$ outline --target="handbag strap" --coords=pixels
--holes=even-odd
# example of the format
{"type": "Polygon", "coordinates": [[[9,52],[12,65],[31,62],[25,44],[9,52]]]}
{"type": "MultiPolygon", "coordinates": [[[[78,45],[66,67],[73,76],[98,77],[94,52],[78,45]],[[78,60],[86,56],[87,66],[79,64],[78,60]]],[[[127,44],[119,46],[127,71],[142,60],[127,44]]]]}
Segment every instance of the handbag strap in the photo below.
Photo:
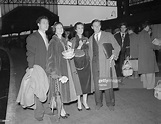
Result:
{"type": "Polygon", "coordinates": [[[125,65],[129,63],[131,62],[129,60],[125,60],[124,66],[125,65]]]}

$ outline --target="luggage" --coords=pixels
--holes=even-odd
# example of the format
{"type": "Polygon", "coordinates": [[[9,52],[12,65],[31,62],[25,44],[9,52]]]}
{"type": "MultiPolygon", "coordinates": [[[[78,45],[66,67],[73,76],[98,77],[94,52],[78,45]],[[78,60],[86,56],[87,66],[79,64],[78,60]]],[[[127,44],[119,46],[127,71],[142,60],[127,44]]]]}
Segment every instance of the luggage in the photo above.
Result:
{"type": "Polygon", "coordinates": [[[157,85],[154,89],[154,95],[157,99],[161,100],[161,81],[160,79],[157,83],[157,85]]]}
{"type": "Polygon", "coordinates": [[[122,70],[123,76],[127,77],[132,75],[133,73],[133,69],[131,63],[129,59],[127,59],[126,61],[125,59],[123,66],[122,65],[122,70]]]}

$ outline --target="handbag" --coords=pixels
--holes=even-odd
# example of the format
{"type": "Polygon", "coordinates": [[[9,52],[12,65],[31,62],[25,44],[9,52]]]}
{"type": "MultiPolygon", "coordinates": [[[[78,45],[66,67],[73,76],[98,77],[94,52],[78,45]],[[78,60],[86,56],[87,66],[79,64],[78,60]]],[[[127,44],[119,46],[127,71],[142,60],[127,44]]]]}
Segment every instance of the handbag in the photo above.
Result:
{"type": "Polygon", "coordinates": [[[132,75],[133,73],[133,69],[131,63],[129,59],[126,59],[124,62],[123,67],[122,65],[122,70],[123,76],[127,77],[132,75]]]}
{"type": "Polygon", "coordinates": [[[161,100],[161,81],[160,79],[157,83],[156,87],[154,89],[154,97],[155,97],[159,100],[161,100]]]}

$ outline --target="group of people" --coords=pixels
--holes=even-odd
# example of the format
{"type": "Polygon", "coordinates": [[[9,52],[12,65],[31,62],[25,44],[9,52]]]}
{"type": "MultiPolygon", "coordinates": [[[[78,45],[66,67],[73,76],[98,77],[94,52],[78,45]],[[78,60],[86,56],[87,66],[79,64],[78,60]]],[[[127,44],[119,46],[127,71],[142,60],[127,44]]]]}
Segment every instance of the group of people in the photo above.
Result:
{"type": "Polygon", "coordinates": [[[60,94],[61,98],[60,118],[68,118],[69,114],[65,110],[63,106],[64,103],[69,103],[77,100],[77,107],[78,111],[82,111],[82,106],[87,110],[92,110],[88,104],[87,99],[89,93],[95,93],[96,110],[99,110],[103,105],[103,96],[102,91],[98,82],[102,82],[104,78],[105,79],[104,83],[106,83],[105,94],[106,104],[109,109],[112,110],[114,109],[115,101],[113,87],[118,87],[117,78],[114,65],[116,65],[114,61],[118,58],[120,47],[112,34],[107,32],[101,31],[101,21],[96,19],[91,23],[91,27],[94,32],[92,36],[89,39],[83,35],[84,29],[84,24],[80,22],[76,23],[74,27],[76,34],[69,42],[63,36],[64,31],[62,22],[57,22],[52,26],[54,33],[52,38],[49,42],[45,33],[49,27],[49,21],[47,17],[43,16],[37,19],[38,30],[27,37],[26,43],[28,67],[30,71],[33,69],[34,65],[38,65],[42,67],[46,73],[47,77],[49,77],[49,90],[47,93],[47,98],[45,102],[41,102],[37,96],[35,95],[34,99],[36,107],[34,110],[34,116],[37,120],[42,121],[44,114],[53,115],[50,104],[53,96],[56,98],[56,91],[58,90],[60,94]],[[106,54],[105,56],[105,48],[103,47],[103,43],[109,43],[113,48],[112,53],[108,59],[106,54]],[[63,51],[67,51],[69,48],[74,50],[74,57],[69,59],[64,57],[62,53],[63,51]],[[61,82],[65,77],[69,78],[65,82],[61,82]],[[112,80],[110,72],[112,75],[114,80],[112,80]],[[59,82],[57,86],[57,82],[59,82]],[[110,71],[111,66],[111,73],[110,71]]]}
{"type": "MultiPolygon", "coordinates": [[[[34,110],[34,116],[38,121],[42,121],[44,114],[53,115],[50,104],[53,96],[56,100],[57,94],[55,93],[58,89],[61,100],[60,117],[64,119],[71,115],[65,111],[64,107],[64,103],[69,103],[77,100],[77,110],[82,112],[82,106],[87,110],[92,110],[88,104],[88,94],[94,92],[96,108],[94,109],[99,110],[103,105],[103,90],[105,93],[105,97],[106,105],[110,110],[114,110],[115,102],[115,97],[113,89],[118,87],[118,82],[117,77],[122,77],[121,68],[123,62],[130,54],[130,37],[127,37],[126,29],[126,25],[121,25],[121,32],[114,35],[112,33],[103,31],[101,29],[101,21],[98,19],[93,20],[91,23],[91,27],[94,32],[89,39],[83,35],[84,29],[84,24],[80,22],[77,22],[74,27],[76,35],[68,41],[63,37],[64,30],[62,22],[57,22],[52,26],[54,34],[49,42],[46,33],[49,27],[49,21],[47,17],[42,16],[37,19],[38,30],[27,37],[26,43],[28,67],[31,71],[34,65],[38,65],[42,67],[46,73],[46,74],[49,79],[49,90],[47,93],[47,98],[45,102],[41,102],[37,96],[35,95],[34,99],[36,107],[34,110]],[[71,58],[66,58],[61,54],[69,49],[74,49],[74,56],[71,58]],[[63,82],[65,76],[67,80],[63,82]],[[116,62],[116,70],[115,67],[115,60],[116,62]],[[121,35],[124,39],[122,41],[121,35]],[[126,36],[122,36],[123,33],[126,36]]],[[[144,80],[149,77],[143,73],[142,80],[144,80]]],[[[149,54],[151,53],[154,59],[154,55],[151,49],[149,54]]],[[[147,57],[146,62],[152,60],[147,57]]],[[[155,72],[154,68],[149,71],[155,72]]],[[[148,48],[153,48],[151,44],[148,48]]],[[[144,42],[141,45],[148,44],[144,42]]],[[[140,36],[144,37],[144,34],[140,36]]],[[[144,68],[141,72],[144,72],[144,68]]],[[[156,62],[152,64],[155,65],[156,62]]],[[[141,67],[143,65],[138,65],[141,67]]],[[[141,33],[145,33],[144,31],[141,33]]]]}
{"type": "Polygon", "coordinates": [[[156,60],[155,50],[159,50],[161,47],[161,40],[156,37],[153,36],[151,27],[149,22],[145,21],[140,28],[142,28],[136,34],[135,31],[135,27],[133,26],[129,26],[128,29],[126,23],[121,23],[120,27],[120,31],[114,34],[114,36],[118,42],[121,47],[121,49],[118,60],[116,62],[116,70],[118,78],[122,81],[123,79],[122,67],[124,63],[124,61],[128,59],[129,60],[131,64],[133,69],[133,73],[132,78],[137,78],[140,76],[143,83],[143,88],[150,89],[154,89],[155,85],[156,85],[155,78],[155,73],[158,72],[159,72],[158,66],[156,60]]]}

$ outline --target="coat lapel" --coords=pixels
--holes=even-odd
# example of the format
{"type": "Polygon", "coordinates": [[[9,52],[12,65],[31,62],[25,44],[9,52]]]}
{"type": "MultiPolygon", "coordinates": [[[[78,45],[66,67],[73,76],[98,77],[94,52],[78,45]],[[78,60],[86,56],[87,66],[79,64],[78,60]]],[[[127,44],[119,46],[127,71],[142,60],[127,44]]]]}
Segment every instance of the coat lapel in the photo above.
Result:
{"type": "Polygon", "coordinates": [[[99,44],[103,41],[104,37],[104,35],[102,31],[101,30],[100,40],[99,38],[98,44],[99,44]]]}
{"type": "Polygon", "coordinates": [[[40,44],[43,44],[46,49],[47,52],[47,49],[43,38],[39,32],[37,31],[36,33],[40,40],[38,40],[42,43],[40,44]]]}

